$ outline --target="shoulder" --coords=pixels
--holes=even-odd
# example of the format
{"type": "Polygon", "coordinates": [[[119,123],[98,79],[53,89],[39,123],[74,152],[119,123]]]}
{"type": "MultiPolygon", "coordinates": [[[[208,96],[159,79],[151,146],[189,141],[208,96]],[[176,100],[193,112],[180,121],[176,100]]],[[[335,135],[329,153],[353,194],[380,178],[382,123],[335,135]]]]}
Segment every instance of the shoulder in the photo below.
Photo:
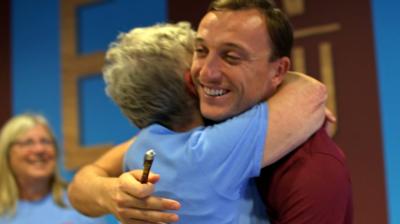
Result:
{"type": "MultiPolygon", "coordinates": [[[[318,131],[316,134],[294,152],[277,163],[263,169],[260,178],[258,178],[259,189],[263,197],[267,204],[269,211],[280,220],[303,220],[314,220],[307,223],[315,223],[314,218],[322,218],[321,214],[333,214],[342,215],[350,211],[352,198],[350,173],[345,163],[345,158],[336,145],[323,131],[318,131]]],[[[338,223],[337,220],[330,216],[320,220],[328,219],[335,220],[326,223],[338,223]]]]}
{"type": "Polygon", "coordinates": [[[277,162],[273,167],[277,169],[285,169],[290,168],[293,166],[300,168],[299,172],[303,169],[307,170],[310,169],[327,167],[332,166],[341,166],[345,167],[346,163],[344,154],[340,148],[336,144],[327,134],[324,128],[321,128],[304,143],[292,152],[282,159],[277,162]]]}
{"type": "Polygon", "coordinates": [[[267,182],[271,187],[271,189],[277,187],[281,184],[285,186],[285,187],[290,186],[291,190],[295,191],[300,190],[304,192],[315,193],[319,192],[314,190],[316,189],[333,192],[332,187],[338,187],[339,184],[345,187],[350,186],[350,173],[346,164],[344,155],[340,149],[329,137],[324,130],[319,130],[305,143],[288,155],[276,163],[263,169],[261,175],[261,182],[267,182]]]}

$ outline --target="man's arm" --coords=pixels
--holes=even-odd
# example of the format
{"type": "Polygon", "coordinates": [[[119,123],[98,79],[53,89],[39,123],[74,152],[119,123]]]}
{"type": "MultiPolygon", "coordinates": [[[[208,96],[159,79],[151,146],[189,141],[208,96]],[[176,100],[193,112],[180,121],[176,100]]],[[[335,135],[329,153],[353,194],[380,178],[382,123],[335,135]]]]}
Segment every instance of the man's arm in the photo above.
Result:
{"type": "Polygon", "coordinates": [[[177,215],[164,212],[161,210],[172,210],[179,209],[179,203],[175,201],[167,199],[150,196],[154,189],[154,183],[158,181],[159,177],[158,175],[151,174],[149,178],[149,183],[143,184],[136,180],[140,178],[141,171],[133,171],[122,173],[123,156],[133,141],[131,140],[113,148],[100,158],[94,163],[86,166],[78,171],[68,188],[68,195],[73,207],[84,214],[91,216],[98,216],[110,213],[114,214],[122,223],[141,223],[173,222],[178,220],[177,215]],[[144,222],[142,220],[150,221],[144,222]]]}
{"type": "Polygon", "coordinates": [[[282,84],[274,95],[268,99],[269,110],[268,127],[264,152],[263,167],[269,165],[278,160],[304,142],[317,130],[320,128],[325,118],[325,102],[327,98],[327,91],[325,86],[318,81],[301,73],[289,72],[286,76],[282,84]]]}

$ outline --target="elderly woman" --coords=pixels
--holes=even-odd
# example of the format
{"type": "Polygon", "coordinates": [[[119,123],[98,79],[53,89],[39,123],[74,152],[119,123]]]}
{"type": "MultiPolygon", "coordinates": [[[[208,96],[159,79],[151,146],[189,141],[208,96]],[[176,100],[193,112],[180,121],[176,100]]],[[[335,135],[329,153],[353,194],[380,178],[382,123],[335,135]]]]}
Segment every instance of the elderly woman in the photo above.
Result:
{"type": "Polygon", "coordinates": [[[23,114],[10,119],[3,127],[0,134],[0,223],[70,223],[106,223],[99,219],[90,219],[78,213],[69,206],[65,192],[66,185],[61,179],[57,169],[57,154],[58,152],[55,137],[46,120],[43,116],[30,114],[23,114]]]}

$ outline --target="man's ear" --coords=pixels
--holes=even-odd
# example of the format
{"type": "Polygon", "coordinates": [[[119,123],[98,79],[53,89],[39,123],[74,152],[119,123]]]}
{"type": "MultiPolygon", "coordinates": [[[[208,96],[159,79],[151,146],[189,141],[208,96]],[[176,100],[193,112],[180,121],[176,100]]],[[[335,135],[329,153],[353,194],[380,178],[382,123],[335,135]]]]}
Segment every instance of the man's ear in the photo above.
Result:
{"type": "Polygon", "coordinates": [[[275,88],[279,86],[280,85],[289,69],[290,65],[290,59],[287,57],[281,57],[283,58],[279,58],[278,60],[274,62],[276,67],[275,68],[275,73],[272,79],[272,83],[275,88]]]}
{"type": "Polygon", "coordinates": [[[187,70],[184,74],[184,79],[186,87],[189,92],[190,93],[196,96],[197,96],[197,92],[195,88],[194,83],[193,83],[191,75],[190,70],[187,70]]]}

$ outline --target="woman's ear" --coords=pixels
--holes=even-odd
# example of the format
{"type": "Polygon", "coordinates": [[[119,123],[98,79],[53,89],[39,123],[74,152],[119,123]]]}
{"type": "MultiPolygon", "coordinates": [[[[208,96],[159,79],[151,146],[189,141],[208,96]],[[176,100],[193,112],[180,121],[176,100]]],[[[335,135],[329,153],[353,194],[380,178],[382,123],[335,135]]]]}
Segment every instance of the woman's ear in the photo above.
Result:
{"type": "Polygon", "coordinates": [[[287,57],[283,57],[274,62],[276,67],[275,69],[275,73],[272,79],[272,83],[275,88],[276,88],[280,85],[289,69],[290,65],[290,59],[287,57]]]}
{"type": "Polygon", "coordinates": [[[192,79],[190,72],[190,70],[187,70],[184,74],[184,79],[186,87],[189,92],[190,93],[196,96],[197,96],[197,92],[196,90],[193,82],[192,79]]]}

